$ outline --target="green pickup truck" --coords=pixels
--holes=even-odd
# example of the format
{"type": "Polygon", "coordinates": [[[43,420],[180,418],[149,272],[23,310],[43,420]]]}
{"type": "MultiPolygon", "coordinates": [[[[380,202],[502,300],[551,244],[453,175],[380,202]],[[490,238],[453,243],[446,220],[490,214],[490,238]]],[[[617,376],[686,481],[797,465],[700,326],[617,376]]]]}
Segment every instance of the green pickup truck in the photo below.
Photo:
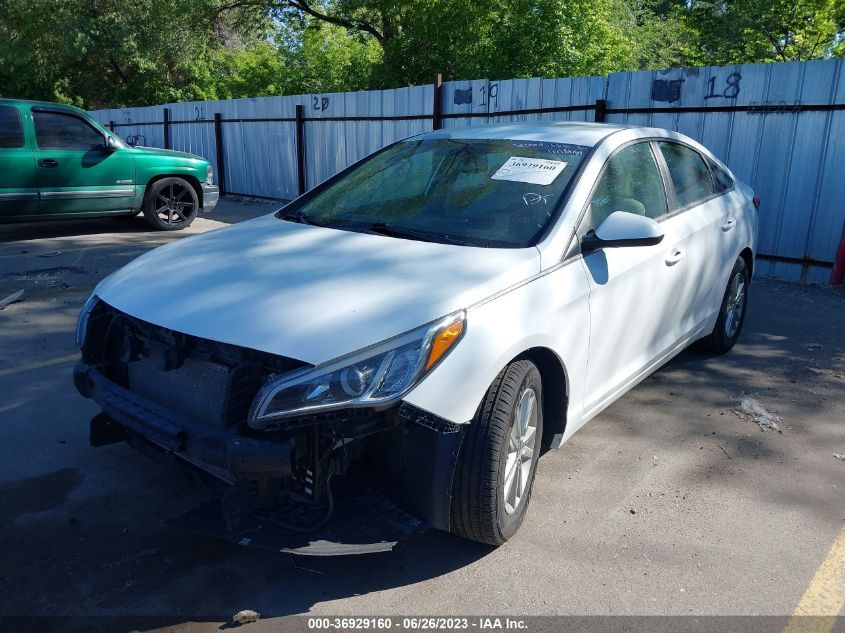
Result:
{"type": "Polygon", "coordinates": [[[43,102],[0,99],[0,223],[79,217],[114,216],[132,217],[142,212],[151,226],[161,230],[177,230],[189,226],[200,210],[209,212],[218,202],[219,190],[213,183],[212,168],[207,160],[191,154],[154,148],[132,147],[81,110],[69,106],[43,102]]]}

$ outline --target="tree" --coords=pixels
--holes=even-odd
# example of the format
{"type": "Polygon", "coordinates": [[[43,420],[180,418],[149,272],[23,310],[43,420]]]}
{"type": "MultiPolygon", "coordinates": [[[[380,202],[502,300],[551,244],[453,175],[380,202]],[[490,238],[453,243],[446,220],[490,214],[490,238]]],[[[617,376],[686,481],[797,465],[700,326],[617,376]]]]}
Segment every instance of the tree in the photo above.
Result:
{"type": "MultiPolygon", "coordinates": [[[[0,90],[7,95],[69,102],[85,107],[119,106],[206,98],[213,93],[212,47],[230,40],[243,41],[240,35],[227,30],[227,20],[212,22],[207,19],[212,0],[134,0],[128,3],[117,0],[5,0],[0,6],[0,56],[4,61],[0,71],[0,90]]],[[[269,24],[267,16],[232,15],[241,26],[269,24]]]]}
{"type": "Polygon", "coordinates": [[[795,61],[826,57],[836,52],[845,31],[845,2],[841,0],[725,0],[718,2],[707,0],[692,0],[687,9],[689,20],[700,33],[700,48],[708,64],[748,63],[766,61],[795,61]]]}
{"type": "Polygon", "coordinates": [[[237,0],[219,5],[218,13],[250,7],[266,10],[281,24],[302,20],[319,21],[372,40],[378,44],[382,52],[378,66],[371,76],[373,85],[383,87],[429,82],[433,73],[442,72],[450,78],[572,75],[600,73],[630,64],[629,46],[619,20],[629,11],[622,0],[460,0],[237,0]]]}
{"type": "Polygon", "coordinates": [[[276,42],[283,66],[283,94],[293,94],[361,90],[371,88],[374,82],[372,75],[382,62],[382,48],[373,38],[332,24],[310,19],[304,19],[280,26],[280,31],[276,36],[276,42]]]}
{"type": "Polygon", "coordinates": [[[692,24],[686,12],[687,4],[683,0],[676,2],[672,0],[628,0],[629,17],[625,27],[630,45],[630,54],[632,58],[631,69],[658,69],[687,66],[698,66],[706,63],[699,46],[700,33],[692,24]]]}

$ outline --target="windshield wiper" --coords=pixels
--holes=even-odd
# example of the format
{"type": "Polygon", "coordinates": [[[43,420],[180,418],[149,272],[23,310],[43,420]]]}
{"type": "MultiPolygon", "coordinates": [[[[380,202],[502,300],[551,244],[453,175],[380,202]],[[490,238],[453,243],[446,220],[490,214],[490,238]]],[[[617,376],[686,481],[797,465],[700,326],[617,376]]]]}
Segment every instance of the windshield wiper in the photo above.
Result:
{"type": "Polygon", "coordinates": [[[381,222],[368,223],[354,220],[333,219],[325,222],[321,222],[308,217],[301,212],[295,213],[285,213],[280,216],[282,219],[321,227],[358,232],[379,234],[381,235],[427,242],[452,244],[466,246],[466,242],[446,234],[425,231],[402,227],[397,227],[381,222]]]}
{"type": "Polygon", "coordinates": [[[303,212],[300,210],[296,211],[284,211],[277,215],[280,219],[296,223],[306,223],[303,212]]]}
{"type": "Polygon", "coordinates": [[[455,244],[456,245],[466,245],[466,242],[445,234],[429,232],[402,227],[394,227],[382,222],[376,222],[368,226],[367,231],[391,237],[406,238],[427,242],[455,244]]]}

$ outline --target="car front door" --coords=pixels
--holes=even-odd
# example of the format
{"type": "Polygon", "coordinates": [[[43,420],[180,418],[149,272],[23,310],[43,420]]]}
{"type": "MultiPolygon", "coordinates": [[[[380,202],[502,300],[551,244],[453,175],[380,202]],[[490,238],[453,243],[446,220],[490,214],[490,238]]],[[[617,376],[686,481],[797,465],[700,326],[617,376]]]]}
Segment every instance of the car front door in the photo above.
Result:
{"type": "Polygon", "coordinates": [[[677,344],[682,299],[688,284],[685,267],[685,253],[680,246],[677,228],[670,218],[665,184],[651,142],[643,141],[622,148],[609,158],[598,181],[579,231],[579,236],[597,227],[612,213],[618,211],[643,215],[659,221],[664,234],[663,240],[657,245],[598,249],[582,257],[590,287],[590,341],[585,386],[585,417],[590,417],[665,359],[677,344]]]}
{"type": "Polygon", "coordinates": [[[45,107],[32,107],[36,146],[34,150],[40,199],[39,213],[43,216],[61,214],[95,215],[110,212],[131,211],[135,202],[134,173],[134,159],[126,147],[111,150],[106,147],[104,133],[83,117],[69,111],[56,110],[45,107]]]}
{"type": "Polygon", "coordinates": [[[35,161],[29,136],[25,132],[25,113],[15,105],[0,105],[0,220],[38,214],[38,191],[36,177],[35,161]]]}
{"type": "Polygon", "coordinates": [[[691,283],[685,287],[683,295],[678,298],[680,311],[679,337],[687,338],[707,333],[721,304],[726,279],[738,251],[734,245],[736,214],[729,204],[729,197],[719,194],[722,187],[712,178],[710,168],[702,155],[691,147],[672,141],[662,141],[657,143],[659,149],[658,158],[665,162],[671,193],[670,200],[674,199],[670,222],[674,224],[679,238],[679,245],[686,253],[686,269],[691,283]]]}

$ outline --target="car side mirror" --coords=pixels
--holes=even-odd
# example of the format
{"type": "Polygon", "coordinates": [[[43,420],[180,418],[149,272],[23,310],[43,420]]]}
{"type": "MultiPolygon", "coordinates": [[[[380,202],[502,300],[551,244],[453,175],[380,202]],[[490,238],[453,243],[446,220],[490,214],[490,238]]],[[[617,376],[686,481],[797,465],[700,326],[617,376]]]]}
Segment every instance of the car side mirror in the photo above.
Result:
{"type": "Polygon", "coordinates": [[[617,211],[610,214],[595,231],[588,232],[582,239],[582,251],[586,253],[603,248],[620,247],[648,246],[660,243],[665,235],[659,223],[649,217],[622,211],[617,211]]]}
{"type": "Polygon", "coordinates": [[[104,145],[106,151],[111,152],[117,151],[120,147],[117,141],[112,137],[107,135],[105,137],[105,141],[104,145]]]}

